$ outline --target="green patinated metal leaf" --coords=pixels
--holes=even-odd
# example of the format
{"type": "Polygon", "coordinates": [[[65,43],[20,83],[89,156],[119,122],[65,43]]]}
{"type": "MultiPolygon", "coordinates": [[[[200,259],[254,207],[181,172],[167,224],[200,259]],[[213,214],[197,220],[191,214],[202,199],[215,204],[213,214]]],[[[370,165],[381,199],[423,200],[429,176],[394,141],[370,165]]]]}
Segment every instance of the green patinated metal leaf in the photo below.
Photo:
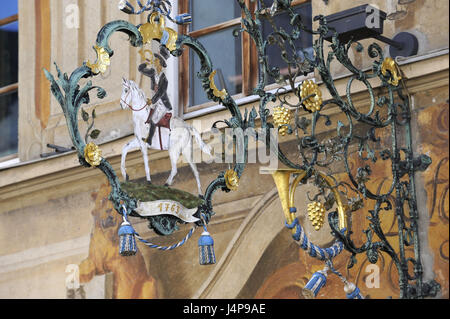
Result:
{"type": "Polygon", "coordinates": [[[82,117],[83,121],[87,122],[89,119],[89,114],[83,109],[81,109],[82,117]]]}
{"type": "Polygon", "coordinates": [[[128,195],[137,199],[142,202],[147,202],[161,200],[172,200],[178,202],[188,209],[192,209],[204,204],[204,200],[189,193],[181,190],[170,188],[165,186],[161,186],[150,184],[143,182],[142,183],[136,182],[121,182],[121,187],[128,195]]]}
{"type": "Polygon", "coordinates": [[[97,139],[99,136],[101,132],[100,130],[96,129],[94,130],[90,133],[90,137],[93,139],[97,139]]]}

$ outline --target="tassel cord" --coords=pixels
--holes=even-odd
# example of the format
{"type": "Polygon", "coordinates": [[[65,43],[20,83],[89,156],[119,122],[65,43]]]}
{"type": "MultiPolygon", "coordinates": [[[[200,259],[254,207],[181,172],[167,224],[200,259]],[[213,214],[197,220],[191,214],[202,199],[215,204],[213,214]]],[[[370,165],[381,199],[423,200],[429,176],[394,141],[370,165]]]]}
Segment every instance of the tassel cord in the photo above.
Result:
{"type": "Polygon", "coordinates": [[[337,276],[339,277],[342,282],[346,285],[348,284],[348,282],[346,278],[338,271],[334,268],[331,258],[326,261],[326,264],[329,270],[337,276]]]}
{"type": "Polygon", "coordinates": [[[354,289],[352,292],[347,294],[347,298],[354,299],[364,299],[364,297],[357,286],[349,282],[348,281],[341,273],[334,268],[331,258],[326,263],[327,267],[329,268],[331,272],[338,276],[344,284],[345,287],[353,287],[354,289]]]}
{"type": "Polygon", "coordinates": [[[295,227],[296,232],[293,236],[294,240],[298,241],[301,248],[306,251],[309,255],[323,261],[334,258],[342,252],[343,248],[343,243],[340,241],[336,241],[331,247],[327,248],[322,248],[318,246],[313,244],[308,238],[299,222],[298,218],[295,218],[291,225],[286,220],[285,226],[289,229],[294,229],[295,227]]]}
{"type": "MultiPolygon", "coordinates": [[[[171,246],[162,246],[154,244],[141,237],[136,231],[135,233],[135,237],[141,242],[150,248],[156,249],[164,251],[173,250],[184,245],[187,241],[191,238],[198,226],[196,224],[189,232],[184,239],[179,242],[178,243],[171,246]]],[[[124,222],[128,222],[131,225],[127,217],[127,214],[125,206],[122,206],[123,210],[123,214],[122,214],[124,222]]]]}

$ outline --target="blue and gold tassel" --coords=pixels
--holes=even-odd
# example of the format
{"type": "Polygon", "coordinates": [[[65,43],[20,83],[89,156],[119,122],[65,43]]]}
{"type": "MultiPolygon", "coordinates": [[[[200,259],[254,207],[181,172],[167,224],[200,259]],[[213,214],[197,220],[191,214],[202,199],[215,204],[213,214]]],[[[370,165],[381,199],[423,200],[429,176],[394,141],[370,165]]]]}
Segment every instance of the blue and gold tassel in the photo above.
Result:
{"type": "Polygon", "coordinates": [[[137,250],[137,246],[135,236],[135,230],[128,221],[126,211],[124,207],[123,214],[123,222],[120,227],[118,232],[119,238],[119,251],[120,255],[125,256],[132,256],[136,254],[137,250]]]}
{"type": "Polygon", "coordinates": [[[207,229],[206,224],[204,217],[205,217],[203,213],[201,216],[203,223],[204,232],[201,235],[198,242],[199,250],[199,261],[200,265],[208,265],[215,264],[216,262],[215,254],[214,249],[214,241],[207,229]]]}
{"type": "Polygon", "coordinates": [[[346,294],[347,299],[365,299],[361,293],[360,290],[355,284],[347,282],[344,287],[344,290],[346,294]]]}
{"type": "Polygon", "coordinates": [[[321,288],[326,284],[327,278],[327,272],[325,269],[321,271],[316,271],[311,278],[305,286],[302,291],[304,297],[308,299],[312,299],[316,297],[318,294],[321,288]]]}

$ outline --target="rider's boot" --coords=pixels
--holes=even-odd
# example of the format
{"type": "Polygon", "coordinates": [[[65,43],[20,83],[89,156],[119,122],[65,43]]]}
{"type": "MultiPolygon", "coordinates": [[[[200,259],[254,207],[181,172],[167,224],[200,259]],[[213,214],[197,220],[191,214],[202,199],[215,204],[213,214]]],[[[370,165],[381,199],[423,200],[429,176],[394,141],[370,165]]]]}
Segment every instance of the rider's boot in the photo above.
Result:
{"type": "Polygon", "coordinates": [[[146,142],[151,146],[154,134],[155,134],[156,129],[156,125],[152,123],[151,123],[148,137],[147,138],[146,142]]]}

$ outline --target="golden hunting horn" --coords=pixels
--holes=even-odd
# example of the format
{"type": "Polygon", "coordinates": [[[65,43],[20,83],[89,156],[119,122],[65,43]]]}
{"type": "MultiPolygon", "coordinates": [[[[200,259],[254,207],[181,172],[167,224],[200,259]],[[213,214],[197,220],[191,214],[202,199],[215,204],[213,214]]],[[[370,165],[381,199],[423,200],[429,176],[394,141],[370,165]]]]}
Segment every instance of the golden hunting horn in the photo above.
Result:
{"type": "MultiPolygon", "coordinates": [[[[290,208],[294,206],[295,191],[300,182],[306,177],[306,171],[293,169],[279,169],[271,173],[277,187],[285,218],[288,224],[292,223],[296,217],[294,212],[290,212],[290,208]],[[290,178],[292,174],[298,174],[291,185],[290,183],[290,178]]],[[[319,174],[331,189],[334,194],[338,210],[339,224],[339,230],[346,228],[346,209],[341,197],[340,193],[335,186],[336,186],[332,178],[324,174],[319,172],[319,174]]],[[[295,229],[292,229],[292,233],[295,234],[295,229]]]]}

